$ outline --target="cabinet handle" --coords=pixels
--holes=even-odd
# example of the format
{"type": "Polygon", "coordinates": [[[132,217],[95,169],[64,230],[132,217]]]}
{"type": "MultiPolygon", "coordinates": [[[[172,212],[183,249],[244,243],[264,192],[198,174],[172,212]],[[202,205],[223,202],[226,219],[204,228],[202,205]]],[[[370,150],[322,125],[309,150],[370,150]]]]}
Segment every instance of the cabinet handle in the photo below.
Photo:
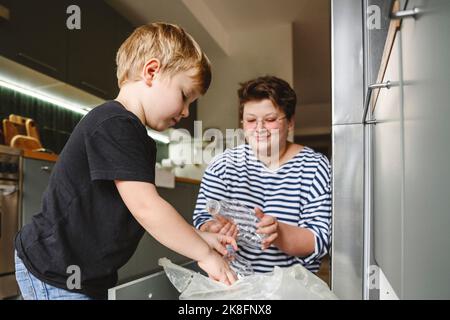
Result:
{"type": "Polygon", "coordinates": [[[87,82],[83,81],[81,81],[81,84],[84,86],[89,88],[102,94],[106,96],[107,94],[107,92],[106,91],[99,88],[87,82]]]}
{"type": "Polygon", "coordinates": [[[391,14],[391,19],[396,20],[406,18],[411,18],[409,17],[416,18],[421,12],[421,10],[420,9],[415,7],[415,8],[408,10],[398,11],[391,14]]]}
{"type": "Polygon", "coordinates": [[[19,56],[36,64],[40,66],[48,69],[55,72],[58,72],[58,70],[52,66],[49,65],[41,61],[23,53],[19,52],[18,55],[19,56]]]}
{"type": "Polygon", "coordinates": [[[41,170],[45,172],[51,172],[51,167],[47,166],[41,166],[41,170]]]}
{"type": "Polygon", "coordinates": [[[388,82],[369,85],[368,88],[365,100],[364,110],[362,120],[362,124],[372,124],[376,123],[376,120],[366,120],[369,108],[372,92],[374,89],[378,89],[385,88],[390,89],[391,85],[391,81],[386,81],[388,82]]]}

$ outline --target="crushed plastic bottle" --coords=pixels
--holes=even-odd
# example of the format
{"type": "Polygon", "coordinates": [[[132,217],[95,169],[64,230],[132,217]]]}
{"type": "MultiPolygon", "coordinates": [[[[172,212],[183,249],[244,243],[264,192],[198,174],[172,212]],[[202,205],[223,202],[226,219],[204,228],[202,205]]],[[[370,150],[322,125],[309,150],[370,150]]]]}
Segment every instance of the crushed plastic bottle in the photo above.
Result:
{"type": "MultiPolygon", "coordinates": [[[[215,218],[220,216],[234,223],[238,227],[237,241],[238,245],[243,245],[260,248],[265,235],[256,233],[256,225],[259,221],[253,210],[249,209],[242,204],[235,200],[209,200],[206,205],[207,211],[215,218]]],[[[227,260],[231,268],[236,274],[239,279],[255,274],[251,263],[235,252],[232,246],[228,244],[227,249],[228,253],[224,258],[227,260]]]]}
{"type": "Polygon", "coordinates": [[[238,255],[235,251],[232,245],[227,245],[226,248],[228,253],[224,257],[224,258],[229,264],[231,268],[236,274],[239,280],[247,276],[253,275],[254,271],[252,266],[250,262],[238,255]]]}
{"type": "Polygon", "coordinates": [[[259,221],[253,210],[249,209],[239,202],[235,200],[220,200],[220,201],[209,199],[206,204],[206,210],[214,217],[219,215],[235,223],[238,229],[238,238],[236,242],[245,244],[253,247],[260,248],[263,241],[266,235],[256,233],[257,228],[256,225],[259,221]]]}

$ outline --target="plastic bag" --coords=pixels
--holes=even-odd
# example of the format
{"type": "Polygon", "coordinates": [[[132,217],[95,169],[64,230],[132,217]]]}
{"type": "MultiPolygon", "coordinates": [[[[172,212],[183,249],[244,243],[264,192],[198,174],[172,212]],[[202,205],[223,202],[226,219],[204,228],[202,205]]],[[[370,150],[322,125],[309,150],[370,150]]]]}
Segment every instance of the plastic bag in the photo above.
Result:
{"type": "Polygon", "coordinates": [[[307,300],[338,299],[328,287],[326,283],[302,266],[298,264],[288,268],[283,268],[275,267],[273,272],[264,274],[256,274],[240,279],[230,286],[221,283],[213,280],[201,274],[174,264],[168,258],[161,258],[159,263],[163,268],[170,281],[181,294],[179,299],[198,300],[275,300],[279,299],[292,300],[307,300]]]}

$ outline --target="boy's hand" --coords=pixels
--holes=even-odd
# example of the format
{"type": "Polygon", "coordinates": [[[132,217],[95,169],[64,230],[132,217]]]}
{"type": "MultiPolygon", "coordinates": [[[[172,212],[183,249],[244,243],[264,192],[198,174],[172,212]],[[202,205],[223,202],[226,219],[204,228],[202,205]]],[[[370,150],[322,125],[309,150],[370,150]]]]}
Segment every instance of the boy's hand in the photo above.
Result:
{"type": "Polygon", "coordinates": [[[214,219],[206,222],[200,227],[201,232],[202,231],[216,233],[228,236],[230,236],[236,239],[238,233],[238,229],[236,224],[235,224],[231,221],[219,215],[216,215],[214,219]]]}
{"type": "Polygon", "coordinates": [[[263,240],[262,246],[262,250],[266,249],[277,239],[278,235],[278,223],[276,218],[272,216],[264,214],[260,208],[255,208],[256,217],[260,219],[260,221],[256,226],[258,229],[255,231],[259,234],[264,234],[268,236],[263,240]]]}
{"type": "Polygon", "coordinates": [[[216,250],[218,252],[223,255],[226,255],[227,253],[226,245],[231,244],[236,252],[238,248],[236,241],[233,237],[221,234],[215,233],[198,231],[199,235],[206,241],[211,248],[216,250]]]}
{"type": "Polygon", "coordinates": [[[214,280],[219,281],[227,285],[233,284],[237,279],[235,274],[230,268],[227,262],[213,250],[211,250],[209,255],[208,253],[204,260],[198,262],[199,267],[203,269],[208,275],[208,276],[214,280]]]}

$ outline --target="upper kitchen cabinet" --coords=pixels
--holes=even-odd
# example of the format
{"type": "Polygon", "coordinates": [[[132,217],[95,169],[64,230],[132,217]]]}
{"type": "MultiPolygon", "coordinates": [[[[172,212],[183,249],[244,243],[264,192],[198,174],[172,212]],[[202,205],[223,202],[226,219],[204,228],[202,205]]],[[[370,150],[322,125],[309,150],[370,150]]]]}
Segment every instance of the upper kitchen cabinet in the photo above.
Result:
{"type": "Polygon", "coordinates": [[[115,49],[114,53],[116,53],[120,46],[131,34],[134,30],[134,28],[128,20],[127,20],[118,14],[115,13],[116,18],[115,19],[116,30],[115,35],[115,49]]]}
{"type": "MultiPolygon", "coordinates": [[[[115,13],[116,16],[115,21],[115,27],[116,29],[115,34],[114,53],[114,60],[118,49],[121,45],[131,34],[134,30],[134,27],[126,19],[119,15],[120,14],[115,13]]],[[[114,78],[113,76],[114,84],[114,89],[113,91],[114,97],[118,95],[119,89],[117,84],[115,59],[114,62],[114,78]]]]}
{"type": "Polygon", "coordinates": [[[81,14],[81,29],[68,30],[69,45],[68,56],[68,82],[84,90],[104,99],[112,99],[117,92],[117,85],[115,71],[115,56],[117,49],[117,16],[111,7],[101,1],[96,1],[82,0],[71,3],[79,6],[81,14]]]}
{"type": "Polygon", "coordinates": [[[66,70],[67,43],[66,30],[66,15],[67,2],[63,0],[59,1],[45,0],[36,1],[20,0],[0,0],[0,4],[5,10],[9,11],[9,18],[0,18],[0,37],[1,41],[0,50],[0,54],[45,74],[61,80],[65,80],[66,70]]]}
{"type": "Polygon", "coordinates": [[[133,30],[132,25],[103,1],[76,0],[72,1],[64,0],[44,0],[38,1],[16,0],[0,0],[1,9],[0,26],[0,54],[10,59],[104,99],[114,98],[118,92],[116,73],[115,55],[120,45],[133,30]]]}

